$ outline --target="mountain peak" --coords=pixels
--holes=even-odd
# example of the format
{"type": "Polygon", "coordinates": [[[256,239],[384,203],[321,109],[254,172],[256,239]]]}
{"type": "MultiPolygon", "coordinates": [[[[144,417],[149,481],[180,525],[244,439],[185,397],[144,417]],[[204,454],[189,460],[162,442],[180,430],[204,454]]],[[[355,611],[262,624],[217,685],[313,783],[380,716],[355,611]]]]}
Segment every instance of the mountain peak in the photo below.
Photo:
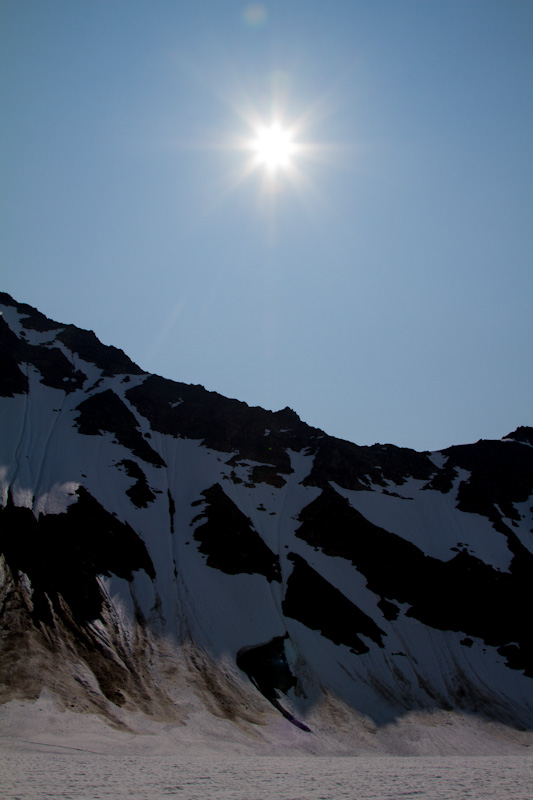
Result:
{"type": "MultiPolygon", "coordinates": [[[[386,444],[361,447],[310,427],[289,407],[273,412],[143,371],[119,349],[101,344],[93,332],[49,320],[40,312],[1,293],[0,346],[0,406],[5,434],[0,438],[0,531],[1,559],[0,665],[3,699],[37,697],[44,687],[68,709],[96,712],[114,726],[134,730],[140,716],[179,725],[198,714],[224,725],[227,735],[244,736],[252,748],[262,735],[275,742],[279,725],[291,726],[303,752],[354,752],[370,724],[378,732],[415,714],[434,719],[435,709],[494,720],[513,729],[533,727],[533,651],[527,617],[533,561],[533,428],[520,427],[502,440],[455,446],[433,455],[386,444]]],[[[412,741],[405,752],[426,752],[412,741]]]]}

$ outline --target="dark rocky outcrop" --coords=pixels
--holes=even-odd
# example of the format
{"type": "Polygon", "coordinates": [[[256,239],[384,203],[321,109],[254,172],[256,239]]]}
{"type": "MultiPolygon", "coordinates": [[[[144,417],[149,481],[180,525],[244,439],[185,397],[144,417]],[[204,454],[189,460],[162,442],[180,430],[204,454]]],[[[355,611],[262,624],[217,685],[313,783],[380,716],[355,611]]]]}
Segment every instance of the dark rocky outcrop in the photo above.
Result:
{"type": "Polygon", "coordinates": [[[100,575],[116,575],[131,581],[133,571],[144,570],[151,578],[155,578],[154,567],[143,542],[128,524],[120,522],[97,502],[85,488],[80,486],[77,491],[77,501],[68,506],[67,511],[61,514],[40,514],[37,519],[31,509],[14,505],[10,495],[5,507],[0,507],[0,548],[13,575],[27,575],[31,586],[32,614],[34,623],[52,624],[53,618],[52,611],[61,618],[65,618],[65,608],[79,625],[100,618],[104,599],[96,577],[100,575]]]}
{"type": "Polygon", "coordinates": [[[132,503],[138,508],[145,508],[156,499],[156,496],[149,486],[146,476],[140,467],[136,462],[129,459],[124,459],[116,464],[117,468],[123,468],[128,476],[135,479],[135,483],[125,492],[130,498],[132,503]]]}
{"type": "Polygon", "coordinates": [[[178,383],[153,375],[127,391],[126,397],[150,423],[154,430],[171,436],[202,440],[205,446],[222,452],[235,453],[235,459],[249,459],[262,462],[275,468],[278,473],[288,474],[292,472],[288,449],[299,451],[310,444],[321,432],[308,426],[289,408],[274,413],[260,408],[253,408],[240,401],[226,398],[215,392],[210,392],[202,387],[178,383]]]}
{"type": "MultiPolygon", "coordinates": [[[[518,521],[518,513],[513,504],[527,500],[533,491],[533,449],[522,444],[531,429],[521,428],[517,441],[493,441],[481,440],[475,444],[454,446],[442,452],[448,456],[448,467],[462,468],[470,472],[469,478],[461,483],[459,489],[459,508],[467,512],[480,514],[487,517],[494,523],[500,522],[503,516],[518,521]]],[[[497,528],[502,531],[501,525],[497,528]]]]}
{"type": "Polygon", "coordinates": [[[279,558],[268,548],[254,528],[249,518],[244,515],[225,493],[219,483],[202,492],[206,502],[206,507],[194,520],[205,519],[206,521],[195,530],[194,539],[200,543],[199,551],[207,556],[207,565],[228,574],[248,573],[264,575],[268,581],[281,581],[279,558]]]}
{"type": "Polygon", "coordinates": [[[282,606],[284,614],[288,617],[297,620],[313,630],[317,630],[335,644],[343,644],[350,648],[354,654],[368,653],[369,646],[359,637],[363,635],[382,647],[384,633],[373,620],[326,580],[299,555],[292,553],[287,557],[294,563],[294,569],[290,576],[282,606]]]}
{"type": "Polygon", "coordinates": [[[365,577],[370,590],[380,596],[385,618],[392,620],[397,618],[389,600],[410,606],[406,614],[435,629],[459,631],[483,639],[487,644],[503,647],[514,641],[512,665],[525,671],[533,677],[533,645],[529,631],[523,624],[523,616],[529,605],[531,575],[533,571],[533,556],[515,540],[514,545],[521,557],[512,562],[510,573],[497,570],[465,551],[458,552],[450,561],[441,561],[425,554],[414,545],[395,534],[373,524],[350,506],[349,502],[331,488],[326,488],[318,498],[300,512],[301,524],[295,534],[328,555],[342,557],[350,561],[365,577]]]}
{"type": "Polygon", "coordinates": [[[42,313],[28,304],[16,302],[10,295],[4,292],[0,292],[0,304],[5,306],[14,308],[22,315],[21,324],[27,330],[34,330],[39,332],[43,332],[57,330],[65,326],[48,318],[42,313]]]}
{"type": "Polygon", "coordinates": [[[82,359],[99,367],[102,371],[102,376],[112,376],[121,374],[136,375],[147,374],[137,365],[121,350],[112,346],[103,345],[92,331],[87,331],[80,329],[73,325],[66,325],[56,338],[82,359]]]}
{"type": "Polygon", "coordinates": [[[25,343],[20,340],[11,330],[3,318],[0,316],[0,355],[2,366],[0,373],[0,395],[4,397],[12,397],[19,394],[26,394],[28,391],[28,379],[26,374],[22,370],[20,365],[24,363],[25,343]]]}
{"type": "Polygon", "coordinates": [[[129,449],[141,459],[156,466],[165,466],[164,460],[149,444],[140,431],[138,422],[133,414],[114,391],[109,389],[90,396],[79,404],[76,410],[79,412],[76,423],[81,433],[85,435],[99,435],[103,432],[112,433],[116,438],[117,442],[129,449]]]}
{"type": "Polygon", "coordinates": [[[410,477],[427,481],[436,471],[436,467],[426,454],[388,444],[384,445],[378,444],[367,447],[358,446],[350,442],[327,436],[320,439],[316,452],[312,469],[305,481],[305,485],[325,488],[332,480],[345,488],[355,490],[368,489],[371,484],[386,486],[386,480],[401,485],[410,477]]]}
{"type": "Polygon", "coordinates": [[[68,393],[82,387],[86,377],[84,373],[74,367],[58,347],[50,346],[32,346],[12,333],[4,320],[0,316],[0,355],[2,359],[2,370],[0,378],[0,391],[3,396],[11,396],[28,392],[28,379],[23,365],[31,365],[39,371],[43,384],[52,388],[60,389],[68,393]]]}

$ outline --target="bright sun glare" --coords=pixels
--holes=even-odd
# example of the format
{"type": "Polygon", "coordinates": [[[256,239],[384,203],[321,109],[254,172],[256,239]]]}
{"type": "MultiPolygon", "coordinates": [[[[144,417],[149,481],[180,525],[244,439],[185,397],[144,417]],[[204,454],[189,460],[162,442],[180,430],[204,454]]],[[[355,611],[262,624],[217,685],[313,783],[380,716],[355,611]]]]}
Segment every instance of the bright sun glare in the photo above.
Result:
{"type": "Polygon", "coordinates": [[[251,149],[255,154],[258,164],[265,167],[269,171],[274,172],[280,169],[285,169],[291,166],[293,156],[297,148],[290,131],[278,124],[273,124],[259,129],[251,145],[251,149]]]}

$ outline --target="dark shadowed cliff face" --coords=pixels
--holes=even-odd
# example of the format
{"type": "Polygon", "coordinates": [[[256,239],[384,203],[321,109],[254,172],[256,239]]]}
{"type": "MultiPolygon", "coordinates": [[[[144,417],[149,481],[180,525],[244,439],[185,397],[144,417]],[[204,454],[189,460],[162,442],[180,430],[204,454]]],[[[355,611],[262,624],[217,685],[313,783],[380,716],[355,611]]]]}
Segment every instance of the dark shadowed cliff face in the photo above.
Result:
{"type": "Polygon", "coordinates": [[[0,451],[1,642],[2,698],[35,697],[46,686],[73,709],[98,711],[117,724],[117,707],[140,711],[157,719],[181,720],[182,691],[192,694],[212,713],[249,730],[261,722],[263,702],[307,733],[306,718],[330,696],[354,713],[384,724],[413,710],[460,709],[521,727],[533,727],[533,647],[529,619],[533,565],[533,429],[522,427],[498,441],[482,441],[428,454],[388,445],[360,447],[309,427],[289,408],[274,413],[191,386],[145,373],[120,350],[102,345],[92,333],[49,320],[37,311],[0,293],[0,405],[2,424],[0,451]]]}

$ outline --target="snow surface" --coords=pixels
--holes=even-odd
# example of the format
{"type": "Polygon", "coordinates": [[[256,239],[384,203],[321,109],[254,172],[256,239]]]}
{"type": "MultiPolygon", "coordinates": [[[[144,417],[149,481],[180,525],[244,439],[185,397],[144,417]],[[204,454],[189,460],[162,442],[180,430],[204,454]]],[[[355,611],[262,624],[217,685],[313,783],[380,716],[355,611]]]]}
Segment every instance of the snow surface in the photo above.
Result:
{"type": "Polygon", "coordinates": [[[334,756],[324,748],[315,755],[301,746],[306,736],[281,718],[274,732],[278,742],[245,740],[205,713],[184,727],[145,725],[136,735],[107,727],[97,716],[58,711],[51,696],[44,693],[36,703],[13,701],[0,709],[0,797],[22,800],[105,800],[153,800],[165,797],[187,800],[349,800],[395,800],[419,797],[425,800],[530,800],[533,787],[533,737],[525,734],[505,732],[500,726],[459,719],[440,711],[433,719],[414,716],[399,729],[372,730],[370,726],[344,757],[334,756]],[[442,758],[440,751],[454,754],[442,758]]]}
{"type": "Polygon", "coordinates": [[[80,752],[28,745],[27,749],[13,750],[0,754],[0,792],[18,800],[41,800],[52,797],[56,800],[148,800],[165,797],[186,800],[362,800],[396,800],[400,798],[420,798],[424,800],[530,800],[533,783],[533,759],[524,757],[424,758],[371,757],[314,759],[307,757],[266,757],[251,759],[245,757],[181,756],[124,757],[103,753],[80,752]]]}
{"type": "Polygon", "coordinates": [[[374,486],[372,491],[359,491],[347,490],[332,482],[336,491],[347,499],[353,507],[374,524],[398,535],[414,544],[426,554],[443,561],[448,561],[456,554],[451,548],[468,541],[468,551],[489,565],[507,572],[513,556],[507,545],[507,539],[496,531],[488,519],[478,514],[459,511],[456,507],[459,484],[468,478],[469,472],[459,469],[459,473],[450,492],[444,493],[433,490],[421,490],[425,482],[410,478],[402,486],[391,485],[398,497],[383,493],[380,487],[374,486]]]}

